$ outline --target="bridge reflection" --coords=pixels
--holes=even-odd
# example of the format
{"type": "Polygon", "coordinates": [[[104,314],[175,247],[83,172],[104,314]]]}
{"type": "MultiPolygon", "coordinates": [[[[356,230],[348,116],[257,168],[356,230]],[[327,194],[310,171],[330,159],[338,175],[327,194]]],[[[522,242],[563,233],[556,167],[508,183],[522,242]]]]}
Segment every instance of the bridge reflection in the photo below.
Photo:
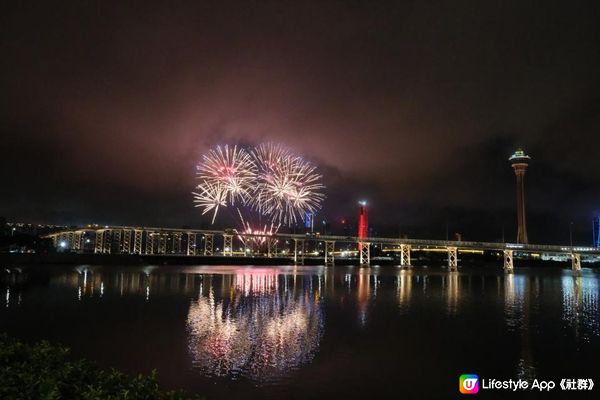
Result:
{"type": "Polygon", "coordinates": [[[579,276],[571,276],[563,275],[561,280],[563,297],[563,311],[562,318],[572,330],[576,338],[584,340],[586,342],[590,342],[592,336],[600,336],[600,318],[599,295],[600,288],[597,280],[586,279],[579,276]]]}
{"type": "Polygon", "coordinates": [[[541,311],[544,305],[540,300],[542,289],[562,292],[562,319],[567,325],[556,325],[561,337],[572,335],[579,341],[590,342],[592,338],[600,336],[600,320],[598,280],[592,277],[573,276],[564,272],[559,281],[561,287],[554,287],[556,280],[542,279],[536,276],[506,274],[504,278],[504,299],[505,319],[508,330],[520,336],[520,357],[516,372],[517,376],[524,379],[532,379],[536,377],[537,365],[533,344],[539,334],[535,328],[542,323],[541,319],[543,314],[548,314],[549,310],[541,311]]]}
{"type": "Polygon", "coordinates": [[[397,280],[397,298],[400,309],[402,313],[408,312],[410,301],[412,294],[412,289],[413,271],[405,269],[401,269],[398,273],[397,280]]]}
{"type": "MultiPolygon", "coordinates": [[[[324,335],[327,315],[337,331],[352,334],[355,329],[371,338],[378,330],[408,328],[415,315],[420,317],[415,331],[421,334],[422,324],[430,323],[435,326],[477,315],[499,315],[499,319],[483,320],[482,327],[502,328],[498,342],[514,350],[514,367],[516,376],[529,379],[537,376],[536,364],[545,357],[535,345],[544,337],[575,338],[577,343],[594,342],[600,335],[599,282],[595,272],[586,269],[580,277],[567,272],[490,274],[411,269],[338,267],[241,267],[237,266],[185,267],[80,267],[55,273],[47,280],[29,281],[28,272],[13,271],[0,277],[4,298],[2,310],[7,314],[20,307],[30,310],[39,285],[47,285],[44,302],[73,302],[81,310],[109,310],[114,314],[127,307],[159,318],[166,303],[182,310],[176,328],[185,333],[186,342],[182,350],[201,374],[212,377],[247,378],[259,383],[274,382],[289,376],[293,371],[311,362],[321,347],[325,347],[324,335]]],[[[111,321],[107,313],[98,313],[101,317],[111,321]]]]}

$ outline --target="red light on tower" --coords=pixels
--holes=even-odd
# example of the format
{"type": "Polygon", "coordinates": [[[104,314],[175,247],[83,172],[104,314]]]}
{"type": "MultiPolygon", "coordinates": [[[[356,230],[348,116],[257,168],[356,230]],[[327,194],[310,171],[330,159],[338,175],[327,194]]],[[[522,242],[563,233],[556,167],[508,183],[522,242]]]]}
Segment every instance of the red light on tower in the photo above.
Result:
{"type": "Polygon", "coordinates": [[[366,201],[360,201],[359,203],[360,207],[359,212],[358,231],[358,235],[359,241],[368,237],[368,214],[367,205],[366,201]]]}

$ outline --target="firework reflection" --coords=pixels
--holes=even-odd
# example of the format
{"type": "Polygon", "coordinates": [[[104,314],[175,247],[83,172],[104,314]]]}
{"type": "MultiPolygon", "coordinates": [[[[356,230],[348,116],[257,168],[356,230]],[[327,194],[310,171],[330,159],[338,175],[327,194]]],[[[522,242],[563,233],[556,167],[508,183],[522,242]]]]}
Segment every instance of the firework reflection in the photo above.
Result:
{"type": "Polygon", "coordinates": [[[195,366],[205,375],[236,378],[242,375],[258,383],[266,383],[279,380],[301,365],[311,361],[318,349],[323,330],[323,317],[319,301],[320,295],[308,281],[311,277],[279,275],[269,270],[241,270],[233,275],[233,279],[223,279],[218,292],[210,280],[207,287],[202,287],[198,299],[193,301],[188,314],[189,350],[195,366]]]}

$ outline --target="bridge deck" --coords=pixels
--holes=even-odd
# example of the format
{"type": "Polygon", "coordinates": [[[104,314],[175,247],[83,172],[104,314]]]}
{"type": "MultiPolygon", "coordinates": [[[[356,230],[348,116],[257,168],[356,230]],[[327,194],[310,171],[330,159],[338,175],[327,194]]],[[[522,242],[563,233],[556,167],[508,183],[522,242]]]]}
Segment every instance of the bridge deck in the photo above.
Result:
{"type": "MultiPolygon", "coordinates": [[[[346,236],[311,234],[276,233],[267,237],[280,240],[317,241],[324,242],[328,241],[350,243],[362,243],[385,244],[393,246],[408,245],[414,248],[449,248],[497,251],[509,250],[527,252],[562,253],[578,253],[594,255],[600,255],[600,247],[590,247],[563,245],[522,244],[495,242],[455,241],[397,238],[373,237],[361,239],[351,236],[346,236]]],[[[46,236],[51,237],[62,233],[109,230],[122,230],[155,232],[206,235],[234,235],[246,238],[255,237],[265,237],[265,235],[259,234],[242,233],[235,230],[214,230],[147,227],[121,226],[91,226],[56,232],[46,236]]]]}

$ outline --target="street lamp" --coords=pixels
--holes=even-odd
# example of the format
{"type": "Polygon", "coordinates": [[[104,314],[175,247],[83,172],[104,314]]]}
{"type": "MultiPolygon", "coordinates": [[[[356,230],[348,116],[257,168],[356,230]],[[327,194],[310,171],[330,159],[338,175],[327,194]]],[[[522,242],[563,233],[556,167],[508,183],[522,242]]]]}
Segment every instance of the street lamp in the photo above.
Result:
{"type": "Polygon", "coordinates": [[[573,247],[573,237],[572,232],[573,222],[571,221],[569,225],[570,244],[570,247],[573,247]]]}

